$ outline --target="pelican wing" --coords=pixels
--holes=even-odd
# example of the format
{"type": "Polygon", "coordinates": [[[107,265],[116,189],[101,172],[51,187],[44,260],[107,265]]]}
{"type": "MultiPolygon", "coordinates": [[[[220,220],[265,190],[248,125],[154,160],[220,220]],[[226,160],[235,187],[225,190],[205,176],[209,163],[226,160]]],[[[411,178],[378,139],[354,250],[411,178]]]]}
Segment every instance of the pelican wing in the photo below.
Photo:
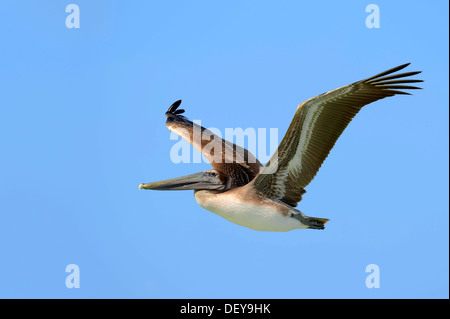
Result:
{"type": "Polygon", "coordinates": [[[169,130],[180,136],[191,144],[202,153],[218,173],[218,177],[222,183],[228,188],[232,188],[246,185],[258,174],[262,165],[251,152],[244,148],[234,144],[218,136],[209,130],[189,120],[185,117],[181,115],[185,111],[178,108],[181,103],[181,99],[172,105],[166,113],[166,125],[169,130]]]}
{"type": "Polygon", "coordinates": [[[363,106],[383,98],[400,94],[410,94],[399,90],[420,88],[404,84],[423,82],[420,80],[404,79],[421,72],[412,72],[397,74],[391,74],[407,67],[409,63],[394,68],[369,78],[328,92],[310,99],[300,104],[290,125],[284,137],[277,150],[268,163],[257,177],[252,181],[251,186],[269,198],[279,200],[295,207],[305,193],[304,189],[313,179],[339,137],[350,122],[363,106]]]}

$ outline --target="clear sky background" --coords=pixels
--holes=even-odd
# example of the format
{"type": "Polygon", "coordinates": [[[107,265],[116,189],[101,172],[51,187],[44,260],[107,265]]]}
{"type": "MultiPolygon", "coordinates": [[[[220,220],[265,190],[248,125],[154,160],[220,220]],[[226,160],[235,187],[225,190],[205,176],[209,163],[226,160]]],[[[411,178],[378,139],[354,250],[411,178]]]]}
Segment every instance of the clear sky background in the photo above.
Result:
{"type": "Polygon", "coordinates": [[[154,1],[24,1],[0,0],[0,298],[449,298],[449,196],[448,1],[154,1]],[[286,233],[257,232],[229,222],[199,207],[191,192],[157,192],[137,190],[140,183],[181,176],[210,168],[209,164],[174,164],[170,159],[170,148],[175,144],[164,124],[164,113],[172,102],[181,98],[189,119],[201,119],[204,126],[220,128],[278,128],[280,141],[293,116],[298,103],[323,92],[360,80],[406,62],[413,62],[408,71],[422,70],[423,90],[379,101],[363,109],[343,134],[298,207],[307,215],[331,218],[325,231],[297,230],[286,233]],[[80,6],[80,29],[67,29],[65,7],[72,2],[80,6]],[[380,6],[380,29],[367,29],[365,7],[372,2],[380,6]],[[80,289],[67,289],[65,284],[67,264],[80,266],[80,289]],[[366,268],[371,263],[380,268],[380,288],[366,289],[366,268]]]}

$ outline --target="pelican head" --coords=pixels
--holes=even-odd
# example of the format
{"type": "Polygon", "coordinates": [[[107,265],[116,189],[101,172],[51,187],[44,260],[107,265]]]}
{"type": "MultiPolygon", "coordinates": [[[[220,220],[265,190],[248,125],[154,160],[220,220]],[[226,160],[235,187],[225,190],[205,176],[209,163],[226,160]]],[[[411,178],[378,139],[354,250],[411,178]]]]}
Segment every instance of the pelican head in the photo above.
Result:
{"type": "Polygon", "coordinates": [[[139,185],[139,189],[164,190],[211,190],[222,191],[226,189],[226,185],[222,184],[222,183],[218,177],[218,172],[213,169],[189,175],[166,180],[150,183],[144,183],[139,185]]]}

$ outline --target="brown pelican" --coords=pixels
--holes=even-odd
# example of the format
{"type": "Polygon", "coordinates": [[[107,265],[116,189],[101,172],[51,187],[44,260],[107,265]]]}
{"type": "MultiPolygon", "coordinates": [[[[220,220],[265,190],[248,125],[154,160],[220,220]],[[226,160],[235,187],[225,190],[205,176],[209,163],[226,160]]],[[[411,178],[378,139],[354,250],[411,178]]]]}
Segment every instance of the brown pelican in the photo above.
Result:
{"type": "Polygon", "coordinates": [[[295,208],[305,192],[304,188],[311,182],[337,140],[349,123],[362,107],[377,100],[400,94],[411,94],[399,90],[421,88],[404,84],[422,82],[422,80],[406,79],[421,72],[394,73],[407,67],[409,63],[391,69],[371,77],[317,96],[300,103],[292,121],[282,141],[265,167],[247,150],[221,138],[183,116],[184,110],[178,109],[182,100],[174,103],[165,114],[167,127],[197,148],[211,164],[213,169],[190,175],[152,183],[141,184],[138,189],[167,190],[194,190],[195,199],[200,206],[232,222],[255,230],[266,231],[289,231],[295,229],[323,229],[328,219],[307,216],[295,208]]]}

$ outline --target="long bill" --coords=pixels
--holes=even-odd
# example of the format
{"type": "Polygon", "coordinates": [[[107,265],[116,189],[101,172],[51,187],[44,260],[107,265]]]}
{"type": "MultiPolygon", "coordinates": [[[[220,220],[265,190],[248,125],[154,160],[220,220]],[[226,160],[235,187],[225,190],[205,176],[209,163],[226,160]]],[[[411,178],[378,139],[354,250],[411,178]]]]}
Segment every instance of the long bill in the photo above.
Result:
{"type": "Polygon", "coordinates": [[[139,189],[162,190],[223,190],[225,187],[216,176],[209,171],[201,172],[189,175],[166,180],[150,183],[143,183],[139,185],[139,189]]]}

